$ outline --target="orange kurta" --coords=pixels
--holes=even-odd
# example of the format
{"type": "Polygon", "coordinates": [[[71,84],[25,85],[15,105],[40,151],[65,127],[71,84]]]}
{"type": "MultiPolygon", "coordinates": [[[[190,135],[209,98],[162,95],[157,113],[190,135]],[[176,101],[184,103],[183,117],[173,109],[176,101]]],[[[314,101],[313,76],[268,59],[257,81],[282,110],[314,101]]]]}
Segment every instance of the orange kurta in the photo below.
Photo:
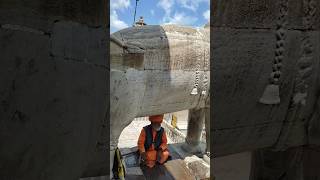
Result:
{"type": "MultiPolygon", "coordinates": [[[[138,148],[140,153],[145,152],[146,152],[146,165],[149,167],[153,167],[155,164],[157,160],[157,152],[155,149],[154,144],[151,145],[148,150],[145,150],[144,144],[145,142],[146,137],[146,133],[144,129],[142,129],[138,140],[138,148]]],[[[163,132],[162,137],[162,144],[161,142],[160,148],[162,151],[160,154],[160,159],[159,163],[161,164],[165,162],[168,158],[169,154],[169,151],[166,149],[168,148],[167,143],[167,139],[166,134],[167,133],[163,132]]],[[[155,140],[156,134],[156,132],[153,128],[152,131],[153,140],[155,140]]]]}

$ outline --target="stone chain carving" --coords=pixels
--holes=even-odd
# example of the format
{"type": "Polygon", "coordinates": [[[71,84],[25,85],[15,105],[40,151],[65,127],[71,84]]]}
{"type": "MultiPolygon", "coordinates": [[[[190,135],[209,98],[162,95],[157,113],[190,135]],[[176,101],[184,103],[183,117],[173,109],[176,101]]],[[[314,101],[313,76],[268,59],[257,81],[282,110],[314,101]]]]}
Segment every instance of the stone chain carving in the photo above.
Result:
{"type": "Polygon", "coordinates": [[[206,46],[202,44],[202,41],[206,38],[203,33],[201,33],[198,29],[198,35],[199,33],[200,40],[196,40],[196,47],[195,51],[196,57],[196,66],[195,77],[195,81],[193,89],[191,93],[192,95],[196,95],[198,94],[198,90],[200,75],[200,71],[202,62],[204,63],[204,67],[203,84],[203,89],[201,93],[202,95],[206,95],[208,90],[207,91],[208,85],[208,77],[205,71],[205,70],[207,66],[209,70],[209,58],[206,57],[207,53],[208,53],[206,48],[204,47],[206,46]],[[204,49],[203,51],[200,50],[204,49]],[[202,57],[204,58],[201,58],[202,57]]]}
{"type": "MultiPolygon", "coordinates": [[[[202,94],[205,95],[208,93],[208,84],[209,80],[208,79],[207,72],[205,71],[208,71],[210,67],[210,57],[208,57],[206,56],[210,54],[207,49],[204,49],[204,50],[203,54],[204,52],[203,58],[204,56],[204,72],[203,83],[203,87],[202,94]]],[[[210,49],[209,50],[210,52],[210,49]]]]}
{"type": "Polygon", "coordinates": [[[280,16],[277,23],[276,38],[276,44],[275,55],[272,69],[273,71],[271,74],[271,78],[270,80],[272,84],[279,84],[279,80],[281,75],[281,70],[282,62],[284,58],[283,54],[285,50],[284,45],[285,47],[286,32],[285,27],[287,23],[286,15],[287,17],[288,13],[288,1],[282,1],[280,6],[280,16]]]}
{"type": "MultiPolygon", "coordinates": [[[[206,71],[208,71],[210,67],[210,57],[207,57],[209,53],[208,50],[210,51],[210,49],[204,48],[203,53],[204,69],[203,85],[203,89],[201,94],[204,95],[206,95],[208,92],[208,76],[206,71]]],[[[206,38],[203,34],[202,37],[203,41],[206,38]]]]}
{"type": "Polygon", "coordinates": [[[270,81],[266,88],[265,89],[263,94],[259,101],[260,102],[264,104],[278,104],[280,103],[279,90],[279,82],[281,74],[282,60],[283,62],[285,49],[286,30],[286,26],[288,22],[287,18],[288,12],[288,0],[281,0],[280,3],[280,12],[277,23],[276,32],[276,42],[275,55],[272,68],[272,72],[270,75],[270,81]]]}
{"type": "Polygon", "coordinates": [[[293,103],[296,104],[300,103],[301,105],[305,105],[306,103],[307,92],[308,84],[306,83],[306,79],[310,77],[312,73],[313,46],[312,44],[310,35],[308,31],[312,29],[313,21],[313,20],[315,16],[316,9],[315,2],[314,0],[304,0],[303,3],[304,16],[303,20],[303,24],[305,28],[306,32],[302,32],[302,44],[301,48],[302,50],[300,59],[298,61],[299,72],[296,78],[296,83],[294,91],[295,94],[293,98],[293,103]]]}
{"type": "Polygon", "coordinates": [[[282,135],[281,139],[279,139],[277,143],[276,150],[281,151],[286,150],[288,147],[285,142],[287,142],[294,132],[292,130],[295,123],[300,117],[301,113],[299,105],[305,105],[306,101],[308,85],[306,82],[309,77],[311,76],[312,72],[313,46],[310,39],[311,39],[310,35],[308,31],[312,28],[312,20],[314,17],[316,11],[315,7],[314,0],[303,0],[303,7],[304,12],[303,23],[304,29],[302,32],[301,38],[302,42],[301,47],[301,57],[297,60],[298,70],[298,74],[296,75],[294,89],[294,94],[292,98],[290,103],[291,109],[288,113],[286,117],[286,121],[292,122],[286,129],[282,129],[282,135]]]}
{"type": "MultiPolygon", "coordinates": [[[[197,39],[195,42],[195,46],[196,66],[195,77],[195,81],[193,89],[191,93],[193,95],[197,95],[198,93],[198,89],[200,73],[201,63],[201,55],[199,51],[201,48],[201,41],[197,39]]],[[[201,34],[201,32],[200,34],[198,30],[197,32],[200,36],[201,34]]]]}

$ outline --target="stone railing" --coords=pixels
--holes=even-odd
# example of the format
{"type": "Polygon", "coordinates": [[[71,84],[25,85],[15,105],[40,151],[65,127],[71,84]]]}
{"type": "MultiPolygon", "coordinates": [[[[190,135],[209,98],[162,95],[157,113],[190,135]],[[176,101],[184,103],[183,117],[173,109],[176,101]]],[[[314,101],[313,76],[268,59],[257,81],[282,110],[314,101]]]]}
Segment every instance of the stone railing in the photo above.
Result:
{"type": "MultiPolygon", "coordinates": [[[[169,138],[174,142],[176,143],[180,143],[185,142],[186,135],[182,133],[179,129],[175,128],[171,125],[171,121],[172,115],[170,114],[165,114],[163,124],[162,122],[162,126],[166,129],[166,133],[169,138]]],[[[202,142],[206,142],[206,133],[204,128],[201,135],[201,140],[202,142]]]]}
{"type": "Polygon", "coordinates": [[[165,128],[167,136],[175,143],[181,143],[185,142],[185,139],[186,137],[183,133],[176,129],[172,126],[167,121],[163,121],[162,126],[165,128]]]}

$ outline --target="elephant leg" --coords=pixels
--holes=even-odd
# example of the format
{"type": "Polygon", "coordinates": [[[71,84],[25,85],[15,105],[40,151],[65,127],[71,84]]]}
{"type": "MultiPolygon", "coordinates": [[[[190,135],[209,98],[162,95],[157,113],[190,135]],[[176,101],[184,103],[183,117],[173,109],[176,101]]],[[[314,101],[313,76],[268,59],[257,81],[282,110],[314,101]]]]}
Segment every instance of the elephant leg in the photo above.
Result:
{"type": "Polygon", "coordinates": [[[114,178],[113,177],[113,170],[112,172],[113,168],[113,165],[115,153],[115,149],[111,149],[111,146],[110,148],[110,164],[109,169],[110,167],[110,173],[109,171],[110,175],[110,179],[114,178]]]}
{"type": "Polygon", "coordinates": [[[258,150],[253,151],[252,156],[251,171],[250,180],[288,180],[286,177],[286,158],[286,151],[276,152],[264,149],[260,149],[258,150]]]}
{"type": "Polygon", "coordinates": [[[316,180],[320,179],[320,168],[319,164],[320,160],[320,147],[318,146],[314,147],[304,147],[302,164],[302,170],[301,172],[303,173],[302,178],[303,176],[303,180],[316,180]]]}
{"type": "Polygon", "coordinates": [[[185,141],[185,144],[181,147],[185,150],[190,153],[195,154],[202,153],[203,151],[200,146],[202,130],[204,126],[205,116],[205,109],[203,108],[199,109],[191,109],[189,110],[187,134],[185,141]]]}
{"type": "Polygon", "coordinates": [[[124,128],[128,126],[134,119],[134,117],[132,116],[126,116],[119,117],[115,116],[111,116],[112,120],[110,124],[110,163],[110,177],[113,177],[113,173],[112,171],[114,159],[115,153],[115,151],[118,146],[118,144],[119,138],[124,128]],[[116,117],[114,118],[112,118],[112,117],[116,117]]]}
{"type": "Polygon", "coordinates": [[[320,166],[318,165],[320,161],[320,147],[305,147],[298,147],[289,149],[285,151],[278,152],[274,152],[267,150],[256,150],[253,154],[251,170],[251,175],[250,180],[311,180],[320,179],[320,166]]]}

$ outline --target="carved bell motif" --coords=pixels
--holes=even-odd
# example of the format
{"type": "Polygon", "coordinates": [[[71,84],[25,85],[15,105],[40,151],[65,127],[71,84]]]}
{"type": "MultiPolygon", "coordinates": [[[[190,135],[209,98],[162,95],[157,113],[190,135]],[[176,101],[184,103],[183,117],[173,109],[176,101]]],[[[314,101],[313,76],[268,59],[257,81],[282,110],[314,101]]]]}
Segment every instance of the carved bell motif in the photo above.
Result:
{"type": "Polygon", "coordinates": [[[269,84],[265,89],[263,94],[259,101],[260,103],[269,105],[278,104],[280,103],[279,89],[279,85],[271,84],[269,84]]]}
{"type": "Polygon", "coordinates": [[[195,89],[194,87],[191,93],[191,95],[197,95],[198,94],[198,90],[195,86],[195,89]]]}

